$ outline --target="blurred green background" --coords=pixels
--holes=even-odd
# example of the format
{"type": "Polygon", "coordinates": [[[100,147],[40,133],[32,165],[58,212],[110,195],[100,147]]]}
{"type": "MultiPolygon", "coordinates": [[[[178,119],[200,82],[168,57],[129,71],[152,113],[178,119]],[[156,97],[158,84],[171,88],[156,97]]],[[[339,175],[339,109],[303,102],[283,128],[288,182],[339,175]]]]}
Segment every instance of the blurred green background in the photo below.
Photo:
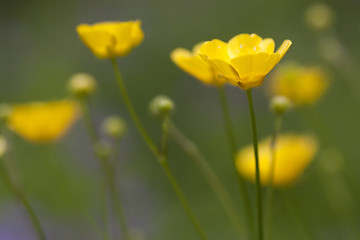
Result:
{"type": "MultiPolygon", "coordinates": [[[[333,30],[352,61],[352,65],[345,63],[348,68],[340,70],[324,61],[319,53],[318,34],[307,26],[304,19],[304,12],[314,1],[299,0],[289,1],[231,0],[217,1],[193,0],[173,1],[157,0],[99,1],[89,0],[39,1],[0,1],[0,102],[11,103],[60,99],[68,96],[67,83],[70,76],[79,72],[91,73],[98,80],[98,89],[91,101],[92,114],[98,127],[105,116],[117,114],[128,120],[129,129],[121,147],[118,162],[118,183],[130,225],[148,240],[191,240],[197,238],[163,172],[131,123],[117,87],[110,61],[96,59],[80,41],[75,31],[77,24],[116,20],[123,21],[141,19],[145,37],[144,42],[119,62],[128,90],[142,121],[156,142],[160,142],[160,124],[148,114],[148,103],[157,94],[167,94],[176,104],[175,122],[199,147],[237,202],[240,198],[233,170],[216,89],[202,84],[176,67],[170,60],[169,54],[176,47],[190,48],[198,42],[217,38],[226,41],[239,33],[256,33],[261,36],[273,38],[278,46],[285,39],[292,39],[293,45],[281,63],[293,60],[306,65],[324,65],[332,76],[331,88],[313,109],[324,119],[333,137],[346,156],[342,178],[319,171],[317,157],[294,187],[275,191],[273,218],[274,239],[356,239],[352,233],[354,225],[360,229],[360,213],[346,204],[335,215],[325,190],[345,181],[351,192],[355,206],[359,207],[360,192],[358,184],[360,180],[359,169],[360,106],[358,101],[360,49],[360,2],[356,0],[326,1],[336,15],[333,30]]],[[[81,118],[64,138],[52,145],[34,145],[15,135],[12,137],[13,167],[46,230],[49,239],[100,239],[100,235],[89,216],[97,223],[101,218],[100,169],[93,154],[84,124],[81,118]]],[[[170,142],[170,165],[189,199],[194,210],[211,239],[235,239],[235,233],[214,194],[189,158],[175,143],[170,142]]],[[[27,240],[36,239],[22,209],[0,180],[0,240],[27,240]]],[[[239,147],[251,143],[251,131],[245,92],[228,86],[227,92],[239,147]]],[[[272,133],[273,116],[268,109],[268,100],[264,86],[253,90],[260,139],[272,133]]],[[[284,131],[310,132],[314,130],[301,112],[293,110],[284,120],[284,131]]],[[[330,196],[335,197],[342,196],[341,192],[330,196]]]]}

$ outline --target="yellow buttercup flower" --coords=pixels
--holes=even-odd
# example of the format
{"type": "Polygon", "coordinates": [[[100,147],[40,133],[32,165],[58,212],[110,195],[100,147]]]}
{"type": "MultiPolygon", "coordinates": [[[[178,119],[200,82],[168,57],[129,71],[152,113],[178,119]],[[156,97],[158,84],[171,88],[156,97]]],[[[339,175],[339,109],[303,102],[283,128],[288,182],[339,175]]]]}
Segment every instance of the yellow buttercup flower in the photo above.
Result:
{"type": "MultiPolygon", "coordinates": [[[[281,187],[289,185],[295,182],[313,159],[317,151],[317,144],[313,137],[307,135],[283,134],[278,136],[275,149],[275,160],[273,184],[274,186],[281,187]]],[[[236,159],[237,170],[246,178],[252,181],[255,181],[255,159],[252,145],[245,147],[238,152],[236,159]]],[[[264,185],[268,184],[270,175],[271,163],[271,159],[270,138],[267,138],[259,143],[260,176],[261,182],[264,185]]]]}
{"type": "Polygon", "coordinates": [[[78,108],[77,103],[69,100],[59,100],[61,101],[39,102],[35,102],[23,104],[13,105],[11,113],[7,121],[9,128],[18,134],[31,142],[42,143],[53,142],[63,136],[74,122],[78,116],[78,108]]]}
{"type": "Polygon", "coordinates": [[[329,85],[329,77],[325,71],[318,67],[304,67],[294,63],[293,63],[280,67],[274,74],[269,85],[269,88],[271,95],[280,95],[285,96],[291,100],[294,105],[312,104],[319,100],[319,99],[326,91],[329,85]]]}
{"type": "Polygon", "coordinates": [[[93,25],[81,24],[77,26],[77,31],[81,39],[84,43],[97,57],[102,59],[109,58],[121,57],[127,55],[133,48],[137,46],[142,42],[144,35],[142,30],[140,26],[142,21],[136,20],[138,21],[116,22],[107,22],[97,23],[93,25]]]}
{"type": "Polygon", "coordinates": [[[266,76],[283,57],[291,45],[293,43],[289,40],[285,40],[275,53],[274,51],[275,47],[274,40],[269,38],[263,39],[255,34],[240,34],[232,38],[228,43],[226,43],[217,39],[206,42],[200,47],[200,56],[204,59],[209,62],[216,72],[218,74],[232,84],[240,86],[241,89],[247,90],[251,88],[260,86],[266,76]]]}
{"type": "Polygon", "coordinates": [[[206,84],[214,85],[219,86],[225,83],[224,79],[219,78],[208,62],[201,58],[199,54],[200,50],[200,46],[204,43],[202,42],[193,47],[192,52],[186,49],[182,48],[178,48],[172,51],[170,56],[172,61],[180,68],[201,81],[206,84]]]}

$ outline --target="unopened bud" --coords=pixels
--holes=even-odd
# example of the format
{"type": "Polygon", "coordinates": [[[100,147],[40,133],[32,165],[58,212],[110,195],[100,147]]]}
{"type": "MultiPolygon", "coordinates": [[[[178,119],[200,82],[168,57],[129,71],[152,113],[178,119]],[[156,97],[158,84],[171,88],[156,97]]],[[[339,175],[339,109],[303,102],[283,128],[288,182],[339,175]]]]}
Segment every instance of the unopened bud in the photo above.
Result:
{"type": "Polygon", "coordinates": [[[166,96],[162,95],[160,95],[156,97],[150,102],[149,109],[150,109],[150,113],[157,117],[161,117],[160,118],[164,117],[168,115],[173,111],[174,111],[174,104],[172,100],[166,96]]]}
{"type": "Polygon", "coordinates": [[[94,92],[96,88],[96,82],[94,77],[86,73],[79,73],[72,76],[69,81],[69,88],[71,93],[78,97],[84,97],[88,96],[94,92]]]}
{"type": "Polygon", "coordinates": [[[306,10],[305,17],[305,19],[308,25],[314,29],[317,30],[325,30],[329,28],[333,23],[334,19],[334,15],[332,9],[327,5],[323,3],[316,3],[312,5],[306,10]]]}
{"type": "Polygon", "coordinates": [[[283,96],[276,96],[272,98],[270,104],[270,109],[276,114],[281,115],[288,111],[291,107],[291,105],[292,105],[290,101],[287,97],[283,96]]]}
{"type": "Polygon", "coordinates": [[[6,119],[10,116],[11,112],[11,106],[8,104],[0,104],[0,121],[6,121],[6,119]]]}
{"type": "Polygon", "coordinates": [[[111,137],[118,139],[122,137],[126,133],[127,125],[126,127],[126,122],[120,117],[114,116],[110,116],[105,119],[102,124],[102,131],[111,137]]]}

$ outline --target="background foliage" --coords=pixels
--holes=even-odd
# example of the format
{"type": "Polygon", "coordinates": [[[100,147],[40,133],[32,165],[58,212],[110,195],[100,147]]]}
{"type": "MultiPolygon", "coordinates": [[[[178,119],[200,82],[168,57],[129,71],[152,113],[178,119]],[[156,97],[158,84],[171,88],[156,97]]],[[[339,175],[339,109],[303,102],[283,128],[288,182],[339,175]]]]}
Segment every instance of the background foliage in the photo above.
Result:
{"type": "MultiPolygon", "coordinates": [[[[191,48],[197,42],[218,38],[226,41],[238,33],[256,33],[263,37],[271,37],[278,43],[285,39],[292,39],[293,45],[282,62],[294,60],[306,65],[325,65],[319,54],[319,48],[316,34],[304,23],[304,12],[314,1],[257,0],[253,1],[241,0],[210,1],[200,0],[166,1],[162,0],[90,1],[81,0],[47,1],[34,0],[30,1],[0,1],[0,83],[0,101],[8,103],[58,99],[68,96],[67,82],[72,73],[87,72],[95,76],[98,81],[98,89],[92,100],[93,116],[98,125],[106,115],[119,114],[130,121],[116,84],[110,63],[96,59],[81,43],[75,31],[76,24],[113,20],[141,19],[145,37],[144,42],[129,55],[119,61],[130,94],[141,118],[155,139],[160,140],[160,124],[148,114],[147,106],[151,98],[158,94],[165,94],[171,97],[177,105],[174,120],[198,145],[236,200],[240,199],[233,173],[216,90],[202,84],[176,67],[169,59],[169,52],[177,47],[191,48]]],[[[96,219],[100,219],[100,207],[99,191],[100,171],[92,152],[83,122],[79,120],[69,133],[58,143],[51,145],[32,145],[17,136],[13,136],[14,165],[26,191],[46,228],[50,239],[98,239],[96,230],[82,209],[86,207],[96,219]]],[[[192,240],[196,237],[158,164],[140,138],[133,125],[129,123],[129,130],[122,145],[118,167],[118,179],[131,225],[149,239],[192,240]]],[[[343,216],[334,215],[331,211],[324,186],[339,183],[332,175],[320,174],[318,157],[307,170],[298,184],[292,188],[275,191],[274,232],[276,239],[307,239],[305,228],[313,236],[309,239],[344,239],[349,226],[343,216]]],[[[314,108],[321,117],[325,119],[334,139],[345,153],[346,159],[344,166],[345,178],[358,205],[360,198],[358,170],[360,166],[358,150],[360,106],[352,95],[347,80],[359,87],[359,69],[353,68],[356,78],[344,79],[346,75],[331,66],[330,71],[333,80],[329,91],[314,108]]],[[[234,235],[232,228],[215,197],[202,177],[186,155],[174,144],[170,144],[170,164],[180,182],[201,222],[212,239],[231,239],[234,235]]],[[[336,19],[334,27],[339,39],[354,61],[354,66],[358,66],[360,59],[360,16],[360,2],[355,0],[336,0],[325,2],[333,9],[336,19]]],[[[31,239],[31,230],[21,209],[0,181],[0,239],[31,239]]],[[[246,145],[251,141],[251,131],[245,92],[228,86],[229,101],[239,147],[246,145]]],[[[268,109],[268,100],[264,86],[253,90],[260,138],[271,134],[273,118],[268,109]]],[[[312,132],[312,128],[304,114],[309,110],[302,109],[293,111],[286,116],[284,126],[285,131],[312,132]]],[[[359,213],[356,209],[352,211],[359,226],[359,213]]]]}

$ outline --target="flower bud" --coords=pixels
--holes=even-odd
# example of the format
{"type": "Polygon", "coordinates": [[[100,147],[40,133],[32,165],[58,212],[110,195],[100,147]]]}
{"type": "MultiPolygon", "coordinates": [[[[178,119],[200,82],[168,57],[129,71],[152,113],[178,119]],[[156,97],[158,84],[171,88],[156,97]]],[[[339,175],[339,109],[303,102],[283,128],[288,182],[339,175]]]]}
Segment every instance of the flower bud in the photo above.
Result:
{"type": "Polygon", "coordinates": [[[327,5],[323,3],[316,3],[312,5],[306,10],[305,17],[305,19],[308,25],[314,29],[317,30],[325,30],[329,28],[332,24],[334,20],[334,15],[332,9],[327,5]]]}
{"type": "Polygon", "coordinates": [[[164,117],[168,115],[173,111],[174,111],[174,107],[175,107],[173,102],[171,99],[164,95],[159,95],[152,99],[149,106],[150,113],[157,117],[163,118],[164,117]]]}
{"type": "Polygon", "coordinates": [[[0,121],[6,121],[7,119],[10,115],[12,110],[11,106],[8,104],[0,104],[0,121]]]}
{"type": "Polygon", "coordinates": [[[286,112],[290,109],[292,104],[288,98],[284,96],[276,96],[271,99],[270,106],[271,111],[278,115],[281,115],[286,112]]]}
{"type": "Polygon", "coordinates": [[[109,136],[118,139],[122,137],[126,133],[127,125],[126,127],[126,122],[120,117],[114,116],[110,116],[105,119],[102,124],[102,128],[103,132],[107,134],[109,136]]]}
{"type": "Polygon", "coordinates": [[[71,93],[78,97],[84,97],[88,96],[94,92],[96,88],[96,82],[94,77],[86,73],[79,73],[72,76],[69,81],[69,88],[71,93]]]}
{"type": "Polygon", "coordinates": [[[0,136],[0,157],[2,157],[6,151],[7,149],[7,143],[4,137],[2,136],[0,136]]]}
{"type": "Polygon", "coordinates": [[[345,50],[343,45],[335,38],[329,37],[325,37],[327,38],[321,38],[318,45],[319,45],[319,50],[320,54],[325,60],[330,62],[336,65],[342,64],[347,61],[345,60],[346,56],[346,50],[345,50]]]}

